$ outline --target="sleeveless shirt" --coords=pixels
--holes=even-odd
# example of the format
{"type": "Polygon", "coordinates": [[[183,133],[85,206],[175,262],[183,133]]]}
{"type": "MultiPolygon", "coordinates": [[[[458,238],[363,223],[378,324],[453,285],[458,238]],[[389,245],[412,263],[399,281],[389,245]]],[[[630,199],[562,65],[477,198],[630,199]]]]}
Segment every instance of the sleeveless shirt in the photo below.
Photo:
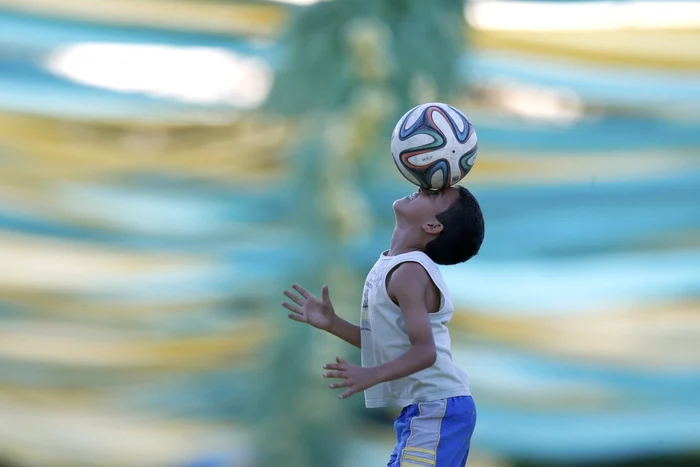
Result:
{"type": "Polygon", "coordinates": [[[361,312],[361,354],[363,367],[375,367],[386,363],[404,354],[411,346],[401,310],[389,297],[386,287],[387,274],[403,262],[413,262],[421,264],[439,290],[441,295],[439,311],[428,314],[435,342],[437,357],[435,363],[430,367],[408,376],[374,386],[364,391],[366,408],[374,408],[388,406],[404,407],[409,405],[452,397],[470,395],[468,376],[453,363],[450,347],[451,343],[447,325],[453,316],[454,312],[448,289],[436,264],[423,252],[417,251],[388,257],[386,252],[382,253],[368,275],[364,285],[361,312]]]}

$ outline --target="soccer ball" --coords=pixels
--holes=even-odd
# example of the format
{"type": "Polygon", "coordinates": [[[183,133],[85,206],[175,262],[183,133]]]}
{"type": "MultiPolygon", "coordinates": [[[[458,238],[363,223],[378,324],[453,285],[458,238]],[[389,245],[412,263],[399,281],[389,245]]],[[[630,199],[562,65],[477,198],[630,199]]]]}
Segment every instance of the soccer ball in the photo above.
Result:
{"type": "Polygon", "coordinates": [[[412,183],[421,187],[433,190],[443,189],[457,183],[465,177],[474,165],[477,155],[477,135],[472,125],[463,113],[450,105],[439,103],[426,103],[415,107],[407,112],[398,122],[391,137],[391,150],[394,162],[403,176],[412,183]]]}

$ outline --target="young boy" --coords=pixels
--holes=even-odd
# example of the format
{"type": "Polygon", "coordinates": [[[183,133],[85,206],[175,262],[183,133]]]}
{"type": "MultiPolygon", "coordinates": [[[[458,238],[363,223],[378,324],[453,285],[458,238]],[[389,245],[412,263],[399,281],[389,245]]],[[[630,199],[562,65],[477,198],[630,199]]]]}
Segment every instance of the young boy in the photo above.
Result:
{"type": "Polygon", "coordinates": [[[449,265],[466,261],[478,253],[484,237],[484,221],[479,204],[467,189],[457,186],[438,191],[421,190],[393,203],[396,222],[389,249],[383,253],[369,273],[364,286],[360,327],[336,316],[326,285],[319,299],[297,284],[292,287],[299,293],[283,292],[293,303],[284,302],[283,306],[291,311],[288,317],[326,331],[361,349],[362,367],[356,366],[336,356],[336,363],[324,365],[324,377],[341,380],[330,384],[330,388],[348,388],[338,397],[342,399],[364,390],[366,408],[397,406],[403,408],[395,422],[397,442],[389,462],[388,467],[463,467],[466,463],[476,419],[475,405],[470,394],[467,376],[452,361],[449,332],[446,326],[454,312],[448,289],[436,264],[449,265]]]}

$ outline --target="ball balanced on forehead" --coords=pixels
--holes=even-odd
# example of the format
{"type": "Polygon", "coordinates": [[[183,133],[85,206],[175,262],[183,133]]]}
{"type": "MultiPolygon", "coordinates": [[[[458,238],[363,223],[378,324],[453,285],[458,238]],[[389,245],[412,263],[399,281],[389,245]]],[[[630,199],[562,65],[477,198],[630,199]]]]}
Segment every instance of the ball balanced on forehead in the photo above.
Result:
{"type": "Polygon", "coordinates": [[[427,103],[416,106],[401,117],[394,130],[391,139],[391,151],[395,164],[403,176],[415,185],[432,190],[439,190],[456,184],[466,176],[474,165],[477,154],[477,135],[468,118],[459,110],[447,104],[441,103],[427,103]]]}

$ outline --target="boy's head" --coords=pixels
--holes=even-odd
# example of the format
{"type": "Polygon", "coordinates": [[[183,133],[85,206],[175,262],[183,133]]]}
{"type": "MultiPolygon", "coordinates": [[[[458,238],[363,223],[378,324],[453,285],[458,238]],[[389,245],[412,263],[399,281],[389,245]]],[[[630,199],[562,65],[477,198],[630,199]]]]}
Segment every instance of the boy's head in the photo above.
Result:
{"type": "Polygon", "coordinates": [[[436,263],[444,265],[457,264],[468,260],[478,253],[484,238],[484,219],[478,202],[465,187],[455,186],[443,190],[433,191],[422,189],[410,196],[395,201],[393,206],[396,216],[396,228],[408,241],[417,245],[436,263]]]}

